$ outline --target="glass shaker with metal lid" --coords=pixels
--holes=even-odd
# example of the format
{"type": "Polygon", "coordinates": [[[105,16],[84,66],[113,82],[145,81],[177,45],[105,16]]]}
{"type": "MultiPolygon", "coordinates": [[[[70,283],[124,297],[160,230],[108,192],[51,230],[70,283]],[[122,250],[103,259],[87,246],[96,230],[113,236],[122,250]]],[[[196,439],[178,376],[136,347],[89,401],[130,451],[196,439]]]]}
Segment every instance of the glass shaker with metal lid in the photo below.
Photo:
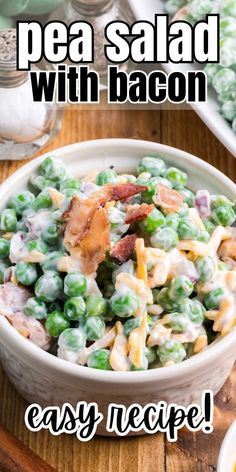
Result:
{"type": "Polygon", "coordinates": [[[58,132],[61,122],[61,114],[56,104],[49,105],[42,102],[34,102],[32,92],[31,84],[28,72],[16,70],[16,29],[0,30],[0,159],[12,159],[10,160],[24,159],[30,157],[49,141],[58,132]]]}
{"type": "MultiPolygon", "coordinates": [[[[106,85],[107,79],[107,68],[109,64],[104,53],[104,47],[107,42],[104,33],[106,26],[113,21],[123,20],[129,23],[131,18],[129,6],[121,8],[120,0],[69,0],[67,10],[63,12],[65,15],[61,20],[66,21],[67,25],[77,21],[86,21],[93,26],[94,34],[94,64],[90,64],[91,69],[92,69],[99,73],[102,85],[106,85]]],[[[125,68],[127,65],[123,65],[125,68]]]]}

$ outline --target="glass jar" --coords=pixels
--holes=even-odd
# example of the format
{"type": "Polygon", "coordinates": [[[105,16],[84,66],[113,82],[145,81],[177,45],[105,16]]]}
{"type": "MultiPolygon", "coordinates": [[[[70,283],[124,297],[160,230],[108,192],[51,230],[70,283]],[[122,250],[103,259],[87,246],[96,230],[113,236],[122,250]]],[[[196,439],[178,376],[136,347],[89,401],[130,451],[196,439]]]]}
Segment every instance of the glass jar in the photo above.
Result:
{"type": "Polygon", "coordinates": [[[43,146],[48,144],[49,140],[55,136],[60,129],[62,113],[56,104],[48,104],[33,101],[32,90],[28,72],[16,70],[16,29],[6,29],[0,31],[0,159],[12,159],[12,160],[28,158],[38,151],[43,146]]]}
{"type": "MultiPolygon", "coordinates": [[[[106,86],[107,80],[107,68],[109,64],[104,53],[104,48],[106,41],[104,31],[108,24],[113,21],[123,20],[129,22],[130,20],[130,16],[128,17],[129,10],[127,6],[127,17],[126,14],[126,9],[121,9],[120,0],[69,0],[66,12],[63,19],[68,25],[77,21],[86,21],[92,25],[94,30],[94,64],[89,66],[98,73],[99,73],[101,84],[106,86]]],[[[127,63],[121,67],[127,67],[127,63]]],[[[55,19],[59,19],[54,17],[53,17],[55,19]]]]}

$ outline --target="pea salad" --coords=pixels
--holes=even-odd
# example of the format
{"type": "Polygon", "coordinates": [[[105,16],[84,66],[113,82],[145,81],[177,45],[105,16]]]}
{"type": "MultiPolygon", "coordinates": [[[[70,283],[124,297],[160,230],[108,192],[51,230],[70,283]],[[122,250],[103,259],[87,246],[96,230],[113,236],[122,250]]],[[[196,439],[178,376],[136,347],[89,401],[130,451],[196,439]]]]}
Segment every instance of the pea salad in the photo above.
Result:
{"type": "Polygon", "coordinates": [[[220,14],[220,64],[207,64],[204,69],[208,77],[208,81],[216,93],[220,109],[222,115],[232,126],[233,131],[236,133],[236,4],[235,0],[167,0],[166,5],[166,11],[176,20],[188,20],[191,24],[195,24],[199,21],[204,19],[208,14],[220,14]]]}
{"type": "Polygon", "coordinates": [[[17,331],[44,350],[69,362],[102,370],[127,371],[143,370],[176,364],[205,349],[220,335],[226,336],[236,324],[236,228],[232,225],[236,222],[235,203],[223,195],[211,195],[204,188],[194,192],[188,186],[188,176],[183,170],[166,164],[159,156],[144,156],[139,164],[136,175],[118,175],[114,168],[104,169],[80,180],[69,174],[61,161],[49,156],[41,163],[38,174],[32,177],[27,189],[12,197],[0,216],[0,314],[6,317],[17,331]]]}

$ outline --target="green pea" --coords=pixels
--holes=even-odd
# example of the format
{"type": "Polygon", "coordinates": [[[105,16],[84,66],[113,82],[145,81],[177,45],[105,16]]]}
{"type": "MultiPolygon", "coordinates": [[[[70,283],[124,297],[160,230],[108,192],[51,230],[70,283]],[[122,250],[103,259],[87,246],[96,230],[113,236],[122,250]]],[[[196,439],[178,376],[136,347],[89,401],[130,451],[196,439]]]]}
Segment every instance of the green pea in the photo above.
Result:
{"type": "MultiPolygon", "coordinates": [[[[212,84],[217,93],[221,93],[231,90],[229,89],[235,85],[236,75],[234,71],[226,66],[217,72],[213,79],[212,84]]],[[[222,39],[221,40],[221,46],[227,45],[227,43],[230,44],[232,38],[224,38],[222,39]]],[[[226,55],[222,54],[221,61],[223,61],[225,57],[224,56],[226,55]]],[[[221,62],[222,64],[223,66],[223,62],[221,62]]]]}
{"type": "Polygon", "coordinates": [[[134,183],[136,183],[137,177],[133,175],[129,174],[123,174],[122,176],[127,179],[127,182],[134,183]]]}
{"type": "Polygon", "coordinates": [[[128,293],[128,292],[123,294],[115,293],[110,300],[110,305],[113,312],[118,316],[122,318],[128,318],[135,315],[138,309],[139,305],[139,301],[137,297],[134,293],[128,293]]]}
{"type": "Polygon", "coordinates": [[[45,254],[48,252],[48,248],[47,246],[42,240],[39,239],[35,240],[27,241],[26,246],[29,252],[36,251],[40,252],[41,253],[45,254]]]}
{"type": "Polygon", "coordinates": [[[10,242],[3,238],[0,238],[0,259],[5,259],[9,256],[10,248],[10,242]]]}
{"type": "Polygon", "coordinates": [[[219,102],[224,103],[231,101],[235,102],[236,96],[236,90],[232,89],[229,90],[218,95],[218,98],[219,102]]]}
{"type": "Polygon", "coordinates": [[[166,165],[164,161],[162,159],[155,157],[151,157],[147,156],[142,159],[140,164],[138,167],[138,172],[140,173],[144,172],[148,172],[153,176],[160,176],[164,174],[166,169],[166,165]]]}
{"type": "Polygon", "coordinates": [[[33,203],[32,208],[35,212],[38,212],[39,210],[46,209],[51,207],[53,202],[52,201],[50,194],[49,195],[48,191],[44,190],[36,197],[33,203]]]}
{"type": "Polygon", "coordinates": [[[186,299],[174,300],[170,298],[169,293],[169,287],[165,287],[160,290],[157,299],[158,304],[167,312],[181,311],[181,307],[183,310],[189,300],[186,299]]]}
{"type": "Polygon", "coordinates": [[[236,102],[232,101],[228,101],[222,104],[221,111],[224,118],[229,121],[233,121],[236,116],[236,102]]]}
{"type": "Polygon", "coordinates": [[[198,234],[198,230],[191,220],[191,219],[186,218],[184,219],[180,219],[177,230],[178,234],[180,240],[192,240],[196,239],[198,234]]]}
{"type": "Polygon", "coordinates": [[[161,249],[165,251],[168,251],[176,247],[179,241],[178,236],[178,234],[172,228],[168,227],[164,228],[162,228],[155,232],[151,237],[151,243],[153,247],[161,249]]]}
{"type": "Polygon", "coordinates": [[[35,285],[35,295],[41,300],[49,303],[54,301],[58,298],[60,298],[63,292],[63,283],[58,273],[53,271],[48,271],[42,276],[38,279],[35,285]]]}
{"type": "Polygon", "coordinates": [[[170,213],[166,216],[165,221],[165,226],[171,228],[176,231],[177,231],[179,220],[179,215],[176,213],[170,213]]]}
{"type": "Polygon", "coordinates": [[[197,236],[196,240],[197,239],[199,241],[207,244],[209,242],[210,238],[210,237],[209,233],[205,230],[199,230],[197,236]]]}
{"type": "Polygon", "coordinates": [[[65,318],[64,314],[60,312],[54,311],[48,315],[46,322],[45,321],[45,326],[50,336],[54,337],[58,337],[62,332],[69,328],[69,321],[65,318]]]}
{"type": "Polygon", "coordinates": [[[29,286],[35,283],[37,279],[38,276],[37,271],[35,264],[27,263],[24,262],[20,262],[16,264],[15,269],[15,274],[17,281],[21,283],[22,285],[29,286]]]}
{"type": "Polygon", "coordinates": [[[102,370],[112,370],[109,360],[110,355],[110,351],[106,349],[102,349],[91,353],[88,358],[88,359],[87,363],[88,367],[97,369],[102,370]]]}
{"type": "Polygon", "coordinates": [[[85,276],[79,272],[72,272],[74,273],[70,273],[65,277],[64,282],[64,290],[65,294],[69,297],[76,297],[84,294],[87,288],[87,282],[85,276]]]}
{"type": "Polygon", "coordinates": [[[211,209],[215,209],[217,207],[222,206],[226,206],[233,207],[234,205],[235,204],[224,195],[218,194],[216,195],[212,195],[211,198],[211,209]]]}
{"type": "Polygon", "coordinates": [[[78,179],[72,178],[68,178],[64,180],[63,180],[60,185],[60,191],[66,190],[67,189],[71,189],[80,190],[81,184],[81,183],[78,179]]]}
{"type": "Polygon", "coordinates": [[[220,38],[220,62],[226,72],[225,77],[221,77],[215,84],[216,89],[218,93],[222,93],[227,91],[234,87],[235,81],[235,76],[229,73],[234,71],[232,66],[236,63],[235,48],[235,38],[226,36],[220,38]]]}
{"type": "Polygon", "coordinates": [[[220,307],[220,303],[223,298],[225,297],[226,293],[225,289],[224,289],[220,287],[218,288],[217,288],[208,293],[205,297],[204,302],[208,310],[218,309],[220,307]]]}
{"type": "Polygon", "coordinates": [[[195,324],[200,325],[204,322],[204,314],[206,310],[199,300],[195,298],[196,299],[189,299],[186,306],[185,307],[184,312],[189,315],[190,320],[195,324]]]}
{"type": "Polygon", "coordinates": [[[228,271],[228,267],[227,264],[222,261],[219,261],[218,264],[218,270],[223,271],[228,271]]]}
{"type": "Polygon", "coordinates": [[[165,218],[163,214],[157,209],[153,209],[149,215],[145,219],[141,224],[142,230],[147,233],[152,233],[160,227],[165,223],[165,218]]]}
{"type": "Polygon", "coordinates": [[[2,211],[1,216],[1,230],[3,231],[12,232],[16,232],[17,228],[17,220],[15,210],[11,209],[6,209],[2,211]]]}
{"type": "Polygon", "coordinates": [[[175,301],[176,299],[179,300],[189,298],[192,293],[194,289],[194,285],[192,281],[186,276],[182,275],[184,276],[179,276],[174,278],[171,282],[168,294],[171,299],[175,301]]]}
{"type": "Polygon", "coordinates": [[[158,347],[157,352],[158,355],[162,364],[165,365],[169,362],[178,363],[182,362],[183,360],[186,356],[186,352],[184,347],[178,340],[172,339],[167,341],[160,346],[158,347]]]}
{"type": "Polygon", "coordinates": [[[79,328],[70,328],[63,330],[59,336],[58,341],[58,346],[62,349],[74,352],[79,352],[83,350],[85,348],[86,344],[86,338],[84,332],[79,328]]]}
{"type": "Polygon", "coordinates": [[[203,222],[206,230],[211,236],[213,232],[215,230],[216,226],[212,221],[208,220],[204,220],[203,222]]]}
{"type": "Polygon", "coordinates": [[[123,326],[124,330],[124,333],[126,337],[130,337],[129,336],[131,332],[132,331],[140,326],[141,322],[141,318],[139,317],[134,317],[136,318],[131,318],[126,321],[125,322],[123,326]]]}
{"type": "Polygon", "coordinates": [[[236,6],[234,0],[225,0],[223,4],[222,11],[224,15],[231,17],[236,17],[236,6]]]}
{"type": "Polygon", "coordinates": [[[36,175],[31,177],[30,182],[34,189],[41,192],[49,187],[53,187],[58,189],[58,187],[57,183],[50,181],[52,180],[47,179],[40,175],[36,175]]]}
{"type": "Polygon", "coordinates": [[[126,217],[126,213],[122,211],[115,207],[113,207],[107,210],[109,211],[107,212],[109,220],[111,224],[111,228],[115,228],[120,226],[118,225],[123,225],[126,217]]]}
{"type": "Polygon", "coordinates": [[[32,208],[32,205],[35,199],[35,197],[31,192],[27,191],[26,191],[19,194],[11,199],[10,204],[11,208],[15,210],[16,214],[21,216],[22,215],[28,210],[32,208]]]}
{"type": "Polygon", "coordinates": [[[59,226],[55,223],[51,223],[45,228],[44,228],[41,234],[41,236],[44,242],[51,246],[55,246],[59,241],[60,230],[59,226]]]}
{"type": "Polygon", "coordinates": [[[115,171],[111,169],[107,169],[107,170],[102,171],[97,175],[96,180],[96,184],[99,186],[103,186],[109,183],[115,183],[117,180],[117,175],[115,171]]]}
{"type": "Polygon", "coordinates": [[[81,297],[75,297],[67,300],[64,307],[65,316],[70,320],[78,320],[85,315],[86,311],[86,304],[83,298],[81,297]]]}
{"type": "Polygon", "coordinates": [[[32,317],[38,320],[41,320],[46,319],[47,315],[47,308],[44,302],[36,298],[33,297],[28,299],[24,307],[24,312],[26,316],[32,317]]]}
{"type": "Polygon", "coordinates": [[[4,282],[6,272],[9,267],[9,263],[0,260],[0,284],[3,284],[4,282]]]}
{"type": "Polygon", "coordinates": [[[85,333],[86,337],[88,341],[95,341],[99,339],[104,335],[105,331],[105,323],[103,319],[99,316],[87,317],[83,325],[83,329],[85,333]]]}
{"type": "Polygon", "coordinates": [[[196,22],[196,20],[201,20],[206,15],[212,13],[213,7],[212,0],[205,0],[203,1],[192,1],[190,4],[190,8],[191,14],[196,22]]]}
{"type": "Polygon", "coordinates": [[[173,331],[181,333],[186,331],[187,328],[189,323],[188,317],[183,313],[179,312],[173,312],[168,315],[169,318],[168,327],[172,329],[173,331]]]}
{"type": "Polygon", "coordinates": [[[41,263],[40,264],[43,270],[46,271],[55,271],[55,273],[58,269],[58,262],[60,258],[64,256],[64,253],[60,251],[54,251],[47,254],[45,260],[41,263]]]}
{"type": "Polygon", "coordinates": [[[189,208],[185,205],[184,205],[179,209],[178,214],[179,218],[182,219],[188,217],[189,212],[189,208]]]}
{"type": "Polygon", "coordinates": [[[216,64],[208,63],[204,68],[205,73],[207,74],[209,84],[210,83],[212,83],[213,79],[216,74],[221,68],[222,67],[218,64],[216,64]]]}
{"type": "Polygon", "coordinates": [[[231,207],[227,206],[218,206],[220,207],[216,207],[212,212],[212,217],[215,222],[220,225],[225,226],[232,226],[236,219],[236,215],[234,211],[231,207]]]}
{"type": "Polygon", "coordinates": [[[195,196],[193,192],[186,188],[179,186],[175,189],[183,196],[184,202],[184,203],[188,205],[189,208],[194,208],[195,204],[195,196]]]}
{"type": "Polygon", "coordinates": [[[104,315],[106,311],[107,305],[105,300],[102,296],[90,295],[86,297],[86,315],[87,317],[100,316],[104,315]]]}
{"type": "Polygon", "coordinates": [[[199,257],[196,261],[195,263],[197,271],[199,275],[200,279],[201,282],[205,282],[209,280],[213,277],[216,267],[215,259],[209,256],[204,256],[206,257],[199,257]]]}
{"type": "Polygon", "coordinates": [[[183,187],[187,184],[188,178],[187,174],[179,169],[178,169],[174,167],[171,167],[167,169],[165,173],[165,178],[170,181],[174,188],[179,186],[183,187]]]}
{"type": "Polygon", "coordinates": [[[143,182],[139,179],[137,179],[137,184],[142,185],[144,185],[148,187],[148,189],[142,193],[142,201],[143,201],[149,204],[153,203],[153,198],[156,192],[156,183],[155,183],[151,181],[143,181],[143,182]]]}
{"type": "Polygon", "coordinates": [[[58,182],[56,181],[62,181],[64,178],[66,173],[65,168],[60,160],[56,159],[52,157],[47,157],[49,158],[44,159],[40,167],[40,173],[48,179],[58,182]]]}

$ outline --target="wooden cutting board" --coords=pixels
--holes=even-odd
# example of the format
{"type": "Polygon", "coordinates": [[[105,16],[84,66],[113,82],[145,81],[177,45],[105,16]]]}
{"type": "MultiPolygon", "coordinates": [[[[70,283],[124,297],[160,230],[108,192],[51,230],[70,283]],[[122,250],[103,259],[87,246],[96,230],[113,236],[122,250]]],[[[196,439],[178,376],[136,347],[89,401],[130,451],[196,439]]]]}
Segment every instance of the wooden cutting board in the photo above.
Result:
{"type": "MultiPolygon", "coordinates": [[[[89,443],[81,443],[74,437],[67,436],[53,437],[46,431],[32,433],[27,430],[24,424],[24,415],[27,404],[16,392],[0,368],[0,421],[27,445],[60,472],[210,472],[215,470],[220,446],[224,435],[230,424],[236,416],[236,369],[217,397],[215,413],[214,432],[209,436],[200,433],[194,434],[184,431],[180,433],[178,443],[171,445],[166,443],[163,435],[148,436],[129,438],[96,438],[89,443]]],[[[192,111],[174,110],[165,111],[127,110],[94,110],[68,109],[65,114],[61,132],[55,140],[47,147],[46,152],[64,145],[83,140],[90,139],[114,137],[145,139],[163,143],[183,149],[203,158],[228,175],[232,180],[236,181],[236,160],[230,155],[192,111]]],[[[24,163],[22,162],[7,162],[0,162],[0,182],[24,163]]]]}

